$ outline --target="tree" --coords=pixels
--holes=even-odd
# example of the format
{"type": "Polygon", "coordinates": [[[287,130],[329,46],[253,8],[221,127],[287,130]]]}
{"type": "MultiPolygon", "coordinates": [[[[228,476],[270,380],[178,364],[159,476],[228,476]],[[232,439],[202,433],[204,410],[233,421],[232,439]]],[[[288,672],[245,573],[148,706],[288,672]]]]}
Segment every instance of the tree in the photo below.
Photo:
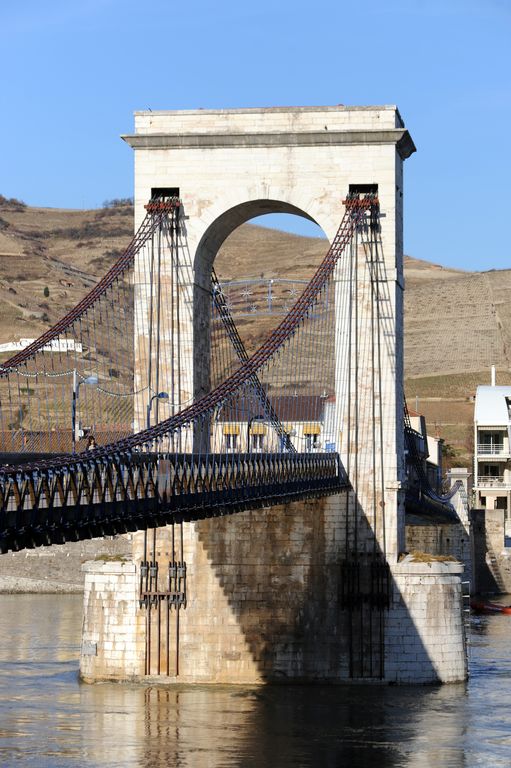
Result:
{"type": "Polygon", "coordinates": [[[50,296],[50,292],[48,287],[47,285],[44,289],[43,293],[46,298],[48,298],[50,296]]]}

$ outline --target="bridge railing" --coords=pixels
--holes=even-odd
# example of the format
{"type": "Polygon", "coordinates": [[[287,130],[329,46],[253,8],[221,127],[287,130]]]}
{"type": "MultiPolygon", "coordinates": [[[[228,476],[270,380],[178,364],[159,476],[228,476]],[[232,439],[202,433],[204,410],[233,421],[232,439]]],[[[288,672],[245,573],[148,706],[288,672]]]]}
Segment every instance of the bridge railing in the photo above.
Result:
{"type": "Polygon", "coordinates": [[[46,471],[15,469],[0,472],[0,550],[17,549],[117,533],[165,524],[176,520],[189,520],[261,506],[269,506],[313,495],[331,494],[347,485],[347,479],[337,454],[211,454],[207,455],[131,452],[110,457],[86,458],[75,463],[73,473],[62,467],[46,471]]]}

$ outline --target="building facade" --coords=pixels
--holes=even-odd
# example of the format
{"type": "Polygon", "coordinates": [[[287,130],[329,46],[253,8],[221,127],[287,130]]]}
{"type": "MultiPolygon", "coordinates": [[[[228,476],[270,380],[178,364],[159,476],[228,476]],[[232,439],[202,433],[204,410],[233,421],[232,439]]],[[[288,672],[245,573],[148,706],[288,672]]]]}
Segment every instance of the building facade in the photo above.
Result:
{"type": "Polygon", "coordinates": [[[477,387],[475,402],[474,427],[474,506],[491,510],[498,509],[504,511],[505,520],[509,520],[511,504],[511,449],[510,440],[511,418],[511,387],[492,385],[477,387]]]}

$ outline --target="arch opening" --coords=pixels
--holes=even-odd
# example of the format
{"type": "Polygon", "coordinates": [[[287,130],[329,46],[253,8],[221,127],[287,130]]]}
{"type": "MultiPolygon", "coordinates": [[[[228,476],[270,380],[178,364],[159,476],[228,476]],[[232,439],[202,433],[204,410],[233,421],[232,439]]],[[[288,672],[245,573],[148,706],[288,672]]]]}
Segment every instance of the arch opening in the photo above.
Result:
{"type": "Polygon", "coordinates": [[[255,226],[287,233],[295,236],[319,239],[325,239],[326,235],[318,224],[312,220],[292,214],[278,213],[271,213],[255,217],[247,222],[255,226]]]}
{"type": "Polygon", "coordinates": [[[204,234],[199,243],[195,257],[194,269],[196,281],[204,287],[203,278],[209,279],[212,266],[216,256],[225,240],[241,225],[259,217],[271,214],[290,214],[302,218],[319,226],[318,222],[308,213],[295,205],[283,201],[270,199],[258,199],[245,202],[230,208],[213,221],[204,234]]]}
{"type": "Polygon", "coordinates": [[[213,383],[211,379],[212,342],[211,335],[211,279],[213,267],[221,283],[237,284],[233,289],[246,296],[245,306],[241,316],[238,302],[235,320],[248,353],[253,353],[279,320],[278,315],[287,314],[320,263],[328,247],[326,236],[317,221],[305,211],[287,202],[266,199],[249,201],[227,210],[209,226],[199,243],[194,260],[194,310],[193,314],[194,356],[194,392],[199,396],[209,390],[213,383]],[[269,216],[283,217],[288,220],[287,231],[265,226],[269,216]],[[313,235],[300,234],[290,220],[305,222],[313,235]],[[248,301],[253,294],[259,301],[248,301]]]}

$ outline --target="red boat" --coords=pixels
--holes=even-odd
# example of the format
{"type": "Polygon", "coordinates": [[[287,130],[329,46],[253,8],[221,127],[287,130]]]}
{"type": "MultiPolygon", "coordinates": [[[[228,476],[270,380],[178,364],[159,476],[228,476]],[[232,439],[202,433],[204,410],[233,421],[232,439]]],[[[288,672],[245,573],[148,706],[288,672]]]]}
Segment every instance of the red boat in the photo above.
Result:
{"type": "Polygon", "coordinates": [[[471,600],[470,604],[472,611],[476,613],[487,614],[499,613],[511,615],[511,605],[502,605],[495,602],[490,601],[486,602],[471,600]]]}

